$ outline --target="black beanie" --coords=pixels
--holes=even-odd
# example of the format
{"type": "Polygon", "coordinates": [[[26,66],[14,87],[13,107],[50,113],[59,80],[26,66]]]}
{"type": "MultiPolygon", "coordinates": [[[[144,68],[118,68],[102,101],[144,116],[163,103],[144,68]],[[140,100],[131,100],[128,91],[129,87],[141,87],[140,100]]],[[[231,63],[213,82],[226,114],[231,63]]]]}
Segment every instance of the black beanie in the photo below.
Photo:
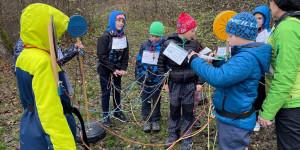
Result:
{"type": "Polygon", "coordinates": [[[279,8],[285,11],[300,11],[300,0],[274,0],[274,1],[279,8]]]}

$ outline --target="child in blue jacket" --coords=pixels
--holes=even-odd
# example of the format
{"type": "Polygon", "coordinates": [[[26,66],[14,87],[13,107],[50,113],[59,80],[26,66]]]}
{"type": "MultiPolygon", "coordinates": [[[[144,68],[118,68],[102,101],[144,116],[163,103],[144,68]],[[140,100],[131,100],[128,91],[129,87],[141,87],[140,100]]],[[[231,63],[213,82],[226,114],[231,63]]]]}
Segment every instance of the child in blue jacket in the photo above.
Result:
{"type": "MultiPolygon", "coordinates": [[[[267,43],[268,38],[271,33],[270,25],[271,15],[269,7],[265,6],[259,6],[254,9],[253,13],[252,13],[257,20],[259,26],[258,35],[256,39],[256,42],[262,42],[267,43]],[[267,37],[265,38],[260,38],[262,37],[267,37]]],[[[263,102],[266,97],[265,84],[265,74],[262,74],[260,81],[260,83],[257,90],[258,90],[258,94],[257,98],[254,103],[254,106],[256,110],[260,110],[263,102]]],[[[254,131],[258,131],[260,130],[260,126],[257,121],[255,126],[254,131]]],[[[258,112],[257,115],[258,117],[258,112]]]]}
{"type": "Polygon", "coordinates": [[[255,109],[252,103],[254,102],[257,96],[257,89],[261,75],[261,74],[266,72],[269,68],[271,53],[271,46],[267,44],[255,42],[258,29],[259,28],[255,17],[251,13],[242,12],[232,17],[228,22],[226,27],[226,31],[229,35],[227,40],[231,46],[232,56],[227,62],[223,60],[213,63],[214,67],[209,65],[194,52],[193,52],[188,56],[191,67],[196,73],[199,76],[208,83],[215,87],[216,87],[213,98],[213,102],[215,106],[215,110],[214,112],[217,118],[217,126],[219,134],[219,150],[236,150],[245,149],[249,142],[250,136],[255,125],[256,119],[255,109]]]}
{"type": "Polygon", "coordinates": [[[144,124],[143,129],[144,132],[151,132],[151,123],[153,132],[159,132],[161,128],[160,127],[159,121],[161,117],[160,106],[160,96],[161,88],[156,86],[160,81],[158,74],[157,65],[158,57],[162,47],[163,42],[167,40],[163,36],[164,28],[162,22],[153,22],[150,27],[150,37],[148,41],[142,44],[141,49],[140,47],[139,53],[136,60],[135,73],[136,77],[141,83],[145,80],[145,84],[143,85],[142,100],[143,101],[142,106],[142,120],[146,121],[147,118],[150,113],[151,109],[151,99],[153,102],[153,107],[157,100],[158,101],[156,106],[151,116],[148,121],[144,124]]]}

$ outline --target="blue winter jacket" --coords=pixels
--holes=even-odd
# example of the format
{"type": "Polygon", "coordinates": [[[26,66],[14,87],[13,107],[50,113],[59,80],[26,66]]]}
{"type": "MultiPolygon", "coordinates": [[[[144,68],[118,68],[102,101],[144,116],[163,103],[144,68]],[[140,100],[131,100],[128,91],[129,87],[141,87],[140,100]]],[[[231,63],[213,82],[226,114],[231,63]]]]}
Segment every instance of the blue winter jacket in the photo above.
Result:
{"type": "Polygon", "coordinates": [[[159,76],[157,76],[158,72],[158,70],[157,65],[146,64],[141,62],[144,50],[155,51],[156,53],[160,53],[162,46],[163,42],[167,41],[165,37],[162,37],[160,41],[157,43],[153,44],[150,38],[148,41],[148,42],[143,43],[139,51],[139,53],[136,60],[135,71],[136,80],[137,79],[141,79],[138,81],[142,81],[144,80],[144,76],[143,75],[145,74],[147,70],[152,73],[148,73],[146,78],[146,82],[159,82],[159,76]],[[142,75],[143,77],[141,78],[142,75]]]}
{"type": "MultiPolygon", "coordinates": [[[[78,51],[76,47],[75,49],[75,45],[72,45],[71,47],[65,50],[61,50],[63,49],[59,46],[58,45],[58,59],[59,59],[61,64],[59,65],[62,65],[69,61],[78,54],[78,51]]],[[[15,73],[16,69],[15,71],[15,65],[18,57],[23,50],[24,49],[23,44],[24,44],[22,40],[21,41],[21,37],[17,42],[14,48],[13,62],[12,69],[15,73]]],[[[59,43],[57,44],[59,45],[59,43]]]]}
{"type": "Polygon", "coordinates": [[[262,14],[264,18],[263,17],[263,21],[262,28],[259,30],[263,31],[261,30],[267,29],[268,32],[272,31],[271,30],[269,26],[270,26],[270,11],[269,7],[265,6],[258,6],[260,7],[256,7],[253,12],[252,14],[255,15],[257,13],[258,13],[262,14]]]}
{"type": "MultiPolygon", "coordinates": [[[[196,58],[191,60],[191,67],[196,73],[199,76],[208,83],[213,86],[216,87],[213,98],[213,102],[216,110],[238,114],[248,111],[253,107],[252,104],[255,100],[257,96],[257,89],[259,84],[259,80],[262,73],[268,71],[270,62],[271,52],[271,45],[266,44],[254,42],[245,45],[237,46],[232,46],[232,56],[225,64],[224,61],[220,61],[214,64],[215,67],[211,66],[202,59],[200,58],[196,58]]],[[[236,127],[248,130],[253,130],[255,125],[256,117],[256,113],[253,113],[250,117],[243,119],[238,119],[234,120],[230,118],[226,118],[221,116],[215,111],[214,113],[219,120],[227,124],[232,125],[236,127]]]]}

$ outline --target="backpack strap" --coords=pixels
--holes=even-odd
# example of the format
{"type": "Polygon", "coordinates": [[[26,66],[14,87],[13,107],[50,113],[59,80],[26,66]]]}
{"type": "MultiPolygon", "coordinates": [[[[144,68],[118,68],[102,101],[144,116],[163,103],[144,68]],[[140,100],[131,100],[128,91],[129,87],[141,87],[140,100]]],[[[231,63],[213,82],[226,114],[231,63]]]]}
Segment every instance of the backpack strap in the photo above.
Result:
{"type": "MultiPolygon", "coordinates": [[[[84,122],[82,116],[76,107],[72,107],[72,113],[76,115],[80,122],[83,136],[83,140],[87,145],[88,146],[90,146],[88,140],[86,133],[84,122]]],[[[85,147],[85,150],[89,150],[87,149],[89,148],[85,147]]]]}

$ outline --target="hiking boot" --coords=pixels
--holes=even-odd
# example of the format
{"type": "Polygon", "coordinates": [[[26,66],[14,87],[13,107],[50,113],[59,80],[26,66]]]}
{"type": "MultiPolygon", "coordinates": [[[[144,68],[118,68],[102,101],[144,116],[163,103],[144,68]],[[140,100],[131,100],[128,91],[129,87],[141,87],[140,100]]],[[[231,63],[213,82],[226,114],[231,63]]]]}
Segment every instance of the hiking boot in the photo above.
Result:
{"type": "Polygon", "coordinates": [[[143,131],[147,133],[149,133],[151,130],[151,123],[150,122],[146,122],[143,127],[143,131]]]}
{"type": "MultiPolygon", "coordinates": [[[[193,128],[198,129],[202,128],[201,127],[200,120],[199,122],[198,120],[194,123],[193,128]]],[[[196,117],[194,117],[193,122],[196,120],[196,117]]]]}
{"type": "Polygon", "coordinates": [[[193,143],[189,144],[184,143],[181,149],[182,150],[191,150],[192,148],[193,143]]]}
{"type": "Polygon", "coordinates": [[[152,122],[152,128],[153,132],[159,132],[161,129],[160,125],[158,121],[154,122],[152,122]]]}
{"type": "Polygon", "coordinates": [[[121,121],[122,122],[127,122],[128,120],[122,112],[117,112],[113,114],[113,117],[121,121]]]}
{"type": "Polygon", "coordinates": [[[168,139],[165,144],[166,144],[168,145],[164,145],[164,148],[167,149],[171,146],[174,141],[170,141],[170,139],[168,139]],[[169,142],[171,144],[168,144],[169,142]]]}
{"type": "Polygon", "coordinates": [[[104,120],[103,125],[107,127],[112,127],[113,125],[111,121],[109,116],[105,119],[104,120]]]}
{"type": "Polygon", "coordinates": [[[258,132],[260,129],[260,125],[257,121],[255,126],[256,127],[252,130],[258,132]]]}

